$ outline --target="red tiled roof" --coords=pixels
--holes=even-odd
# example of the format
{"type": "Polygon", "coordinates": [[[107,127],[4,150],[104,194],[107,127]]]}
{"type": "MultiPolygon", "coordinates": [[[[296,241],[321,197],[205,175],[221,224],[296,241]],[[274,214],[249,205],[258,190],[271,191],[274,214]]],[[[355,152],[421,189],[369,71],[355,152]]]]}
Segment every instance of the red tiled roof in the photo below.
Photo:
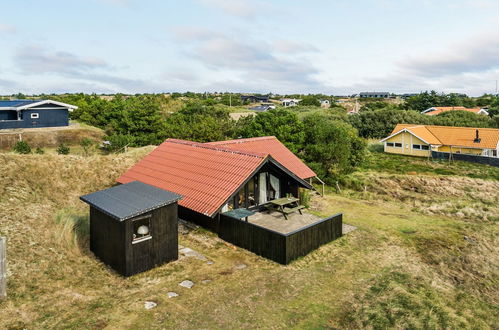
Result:
{"type": "Polygon", "coordinates": [[[225,147],[172,139],[168,139],[116,180],[120,183],[127,183],[135,180],[177,193],[183,196],[180,205],[211,217],[220,207],[266,159],[269,154],[255,152],[234,150],[225,147]]]}
{"type": "Polygon", "coordinates": [[[207,143],[205,144],[220,146],[231,149],[236,150],[254,152],[262,152],[270,154],[271,156],[290,171],[302,179],[312,178],[317,174],[313,171],[288,149],[274,136],[268,136],[266,137],[261,137],[214,142],[207,143]]]}
{"type": "Polygon", "coordinates": [[[466,111],[471,112],[477,114],[481,111],[481,108],[466,108],[462,106],[456,106],[454,107],[433,107],[434,110],[427,112],[424,113],[427,115],[432,116],[437,115],[444,112],[453,111],[466,111]]]}

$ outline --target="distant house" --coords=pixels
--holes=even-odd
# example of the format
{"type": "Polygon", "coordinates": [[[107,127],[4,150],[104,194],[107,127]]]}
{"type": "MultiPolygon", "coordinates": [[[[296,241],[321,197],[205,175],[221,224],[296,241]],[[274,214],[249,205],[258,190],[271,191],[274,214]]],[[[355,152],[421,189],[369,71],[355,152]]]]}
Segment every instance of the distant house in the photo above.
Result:
{"type": "Polygon", "coordinates": [[[257,111],[258,112],[263,112],[267,111],[271,109],[275,109],[276,108],[275,105],[271,104],[260,104],[262,105],[250,107],[249,110],[257,111]]]}
{"type": "Polygon", "coordinates": [[[402,94],[401,97],[403,99],[407,99],[407,98],[419,95],[418,93],[404,93],[406,94],[402,94]]]}
{"type": "Polygon", "coordinates": [[[330,100],[326,99],[322,99],[321,101],[320,99],[320,104],[322,108],[330,108],[331,104],[330,105],[330,100]]]}
{"type": "Polygon", "coordinates": [[[248,103],[265,102],[269,102],[269,96],[267,95],[260,96],[256,95],[241,95],[240,97],[242,102],[244,103],[248,103]]]}
{"type": "Polygon", "coordinates": [[[493,157],[498,157],[499,149],[499,129],[459,127],[403,124],[398,124],[389,136],[382,140],[384,144],[384,152],[391,153],[427,157],[431,155],[431,151],[445,152],[493,157]]]}
{"type": "Polygon", "coordinates": [[[432,107],[425,110],[421,112],[422,114],[431,115],[429,116],[437,115],[444,112],[453,111],[466,111],[481,115],[486,115],[488,116],[489,114],[486,109],[482,108],[468,108],[461,106],[452,106],[450,107],[432,107]]]}
{"type": "Polygon", "coordinates": [[[45,127],[52,127],[69,126],[69,112],[70,112],[78,108],[76,106],[55,101],[49,100],[0,100],[0,129],[28,128],[45,127]]]}
{"type": "Polygon", "coordinates": [[[302,100],[298,99],[285,98],[280,100],[282,106],[287,107],[297,106],[298,104],[298,103],[302,100]]]}
{"type": "Polygon", "coordinates": [[[359,95],[360,98],[388,98],[390,97],[390,93],[386,92],[361,92],[359,95]]]}

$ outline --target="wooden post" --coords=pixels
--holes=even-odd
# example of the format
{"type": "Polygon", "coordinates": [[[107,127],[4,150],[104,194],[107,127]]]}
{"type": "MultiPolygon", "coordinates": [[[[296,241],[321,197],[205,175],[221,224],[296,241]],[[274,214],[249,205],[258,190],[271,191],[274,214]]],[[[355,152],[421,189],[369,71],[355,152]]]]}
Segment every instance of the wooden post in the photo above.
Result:
{"type": "Polygon", "coordinates": [[[6,281],[7,283],[6,274],[6,270],[7,266],[6,261],[6,238],[4,237],[0,237],[0,299],[6,297],[6,281]]]}

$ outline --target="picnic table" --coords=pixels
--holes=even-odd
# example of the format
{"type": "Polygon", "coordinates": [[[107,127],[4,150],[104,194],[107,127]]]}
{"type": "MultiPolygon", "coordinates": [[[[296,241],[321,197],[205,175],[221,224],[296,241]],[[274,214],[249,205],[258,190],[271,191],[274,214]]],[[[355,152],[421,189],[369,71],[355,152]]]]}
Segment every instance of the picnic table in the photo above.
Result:
{"type": "Polygon", "coordinates": [[[282,198],[276,199],[269,201],[276,209],[278,211],[283,214],[284,218],[288,221],[287,215],[293,212],[298,211],[302,214],[301,208],[302,209],[306,207],[298,204],[299,200],[298,198],[292,197],[284,197],[282,198]]]}

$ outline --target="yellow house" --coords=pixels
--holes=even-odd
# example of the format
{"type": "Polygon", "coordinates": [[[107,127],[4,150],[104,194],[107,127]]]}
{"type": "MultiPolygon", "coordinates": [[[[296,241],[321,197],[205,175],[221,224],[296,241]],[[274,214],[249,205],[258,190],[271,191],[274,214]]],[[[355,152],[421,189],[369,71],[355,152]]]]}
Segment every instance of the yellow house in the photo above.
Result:
{"type": "Polygon", "coordinates": [[[466,154],[478,155],[498,158],[499,152],[499,129],[459,127],[405,124],[398,124],[389,136],[382,140],[384,144],[384,152],[391,153],[417,156],[430,157],[431,150],[435,151],[466,154]]]}

